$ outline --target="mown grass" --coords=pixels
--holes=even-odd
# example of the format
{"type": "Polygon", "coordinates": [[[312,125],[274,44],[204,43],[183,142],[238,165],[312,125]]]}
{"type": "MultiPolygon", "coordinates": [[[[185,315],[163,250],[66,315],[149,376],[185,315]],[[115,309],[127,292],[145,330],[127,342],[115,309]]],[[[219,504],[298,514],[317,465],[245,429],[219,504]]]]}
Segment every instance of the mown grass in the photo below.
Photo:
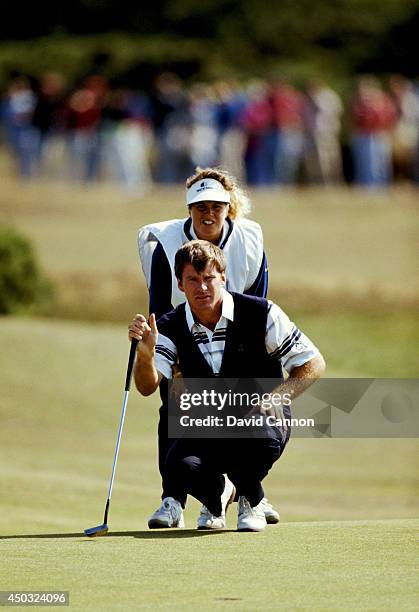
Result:
{"type": "MultiPolygon", "coordinates": [[[[418,441],[413,439],[292,439],[286,452],[265,481],[267,494],[282,515],[281,524],[261,534],[199,534],[194,529],[199,504],[189,499],[186,513],[187,531],[146,532],[147,517],[157,505],[160,492],[156,458],[157,397],[142,399],[133,391],[129,402],[109,521],[113,536],[91,542],[81,536],[83,529],[101,523],[119,421],[128,349],[126,323],[134,312],[148,307],[135,244],[136,228],[144,223],[185,214],[181,189],[158,189],[141,201],[131,200],[108,186],[89,190],[39,184],[22,187],[6,179],[0,194],[0,221],[12,223],[33,238],[44,267],[56,283],[58,294],[49,319],[13,317],[0,319],[0,482],[1,545],[0,589],[70,589],[71,607],[82,610],[188,609],[415,610],[417,590],[414,578],[413,531],[417,526],[418,490],[417,483],[418,441]]],[[[417,376],[417,287],[413,281],[418,229],[414,192],[402,189],[375,196],[344,190],[310,192],[259,192],[255,197],[255,217],[263,225],[270,265],[271,296],[287,309],[298,325],[312,337],[327,358],[329,376],[417,376]]],[[[228,529],[235,530],[235,507],[228,517],[228,529]]]]}
{"type": "Polygon", "coordinates": [[[416,563],[414,537],[419,521],[402,520],[318,523],[288,523],[259,534],[240,534],[235,532],[211,533],[192,531],[150,533],[142,531],[116,533],[101,540],[87,541],[81,537],[4,539],[0,541],[10,569],[0,569],[0,582],[10,588],[70,590],[70,609],[85,610],[280,610],[416,610],[417,584],[414,570],[416,563]]]}
{"type": "Polygon", "coordinates": [[[266,480],[266,493],[281,513],[283,522],[261,534],[237,534],[234,506],[228,515],[228,532],[220,534],[200,534],[194,530],[199,504],[192,499],[187,503],[185,532],[147,532],[146,518],[157,505],[160,491],[156,460],[157,397],[143,399],[133,390],[129,402],[109,520],[112,536],[91,542],[82,537],[82,530],[102,521],[121,407],[128,346],[124,326],[10,318],[0,320],[1,424],[0,432],[1,534],[0,589],[68,589],[72,607],[79,610],[192,609],[242,610],[283,609],[332,610],[363,609],[414,609],[415,583],[413,579],[414,558],[412,541],[417,513],[417,462],[419,449],[417,440],[392,440],[294,439],[266,480]]]}
{"type": "MultiPolygon", "coordinates": [[[[124,326],[9,318],[0,320],[1,351],[0,356],[1,388],[1,468],[7,496],[2,497],[2,505],[8,509],[3,518],[3,528],[26,530],[28,517],[39,529],[67,525],[72,529],[95,519],[102,504],[110,469],[122,401],[122,394],[129,346],[124,326]],[[48,497],[47,520],[44,524],[44,496],[48,497]],[[38,484],[32,485],[34,476],[38,484]]],[[[390,453],[388,440],[345,440],[296,438],[268,479],[268,491],[274,502],[281,506],[288,520],[304,520],[409,518],[415,516],[415,499],[414,480],[418,446],[415,440],[392,440],[390,453]]],[[[156,465],[156,432],[158,397],[142,398],[133,389],[129,403],[117,495],[125,494],[124,500],[114,505],[125,529],[145,524],[145,517],[156,501],[159,489],[159,478],[156,465]],[[126,502],[131,510],[124,510],[126,502]]]]}

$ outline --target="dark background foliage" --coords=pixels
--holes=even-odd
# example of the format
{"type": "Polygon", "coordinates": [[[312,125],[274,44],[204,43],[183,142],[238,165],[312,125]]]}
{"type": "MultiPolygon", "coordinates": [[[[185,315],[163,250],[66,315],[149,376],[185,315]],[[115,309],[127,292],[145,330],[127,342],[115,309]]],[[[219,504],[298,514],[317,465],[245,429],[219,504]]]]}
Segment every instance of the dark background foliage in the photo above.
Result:
{"type": "Polygon", "coordinates": [[[279,72],[291,75],[297,81],[313,75],[327,77],[338,87],[354,74],[367,71],[382,75],[392,72],[399,72],[409,77],[417,77],[419,0],[266,0],[208,0],[204,3],[196,0],[158,0],[136,3],[126,0],[62,0],[56,3],[42,2],[12,2],[2,4],[0,23],[0,84],[5,83],[11,71],[16,70],[35,77],[47,70],[60,70],[73,84],[91,70],[101,71],[107,76],[137,87],[147,87],[156,72],[169,69],[178,72],[182,78],[209,79],[226,77],[271,76],[279,72]]]}

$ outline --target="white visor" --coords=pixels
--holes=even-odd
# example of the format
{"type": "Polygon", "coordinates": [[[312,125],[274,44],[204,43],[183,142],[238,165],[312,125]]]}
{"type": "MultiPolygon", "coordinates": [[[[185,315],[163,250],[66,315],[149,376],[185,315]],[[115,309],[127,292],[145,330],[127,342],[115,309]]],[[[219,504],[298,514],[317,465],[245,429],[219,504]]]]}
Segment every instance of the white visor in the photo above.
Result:
{"type": "Polygon", "coordinates": [[[203,201],[212,201],[228,203],[230,202],[230,192],[224,189],[223,185],[215,179],[208,178],[195,182],[186,192],[187,206],[203,201]]]}

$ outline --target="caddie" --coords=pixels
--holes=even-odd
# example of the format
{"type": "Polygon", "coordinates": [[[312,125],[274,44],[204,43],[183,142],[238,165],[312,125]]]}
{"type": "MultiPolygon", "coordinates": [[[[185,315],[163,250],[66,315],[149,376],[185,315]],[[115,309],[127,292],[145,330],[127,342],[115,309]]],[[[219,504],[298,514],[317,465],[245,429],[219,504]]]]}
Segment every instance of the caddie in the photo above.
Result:
{"type": "MultiPolygon", "coordinates": [[[[250,199],[234,177],[219,168],[201,168],[197,167],[195,173],[186,180],[186,203],[189,215],[187,218],[170,220],[146,225],[138,231],[138,247],[141,264],[149,293],[149,314],[154,313],[158,318],[185,301],[185,294],[179,289],[174,269],[175,254],[182,244],[194,239],[206,240],[220,247],[223,251],[227,261],[229,271],[226,288],[230,291],[266,298],[268,290],[268,263],[264,250],[262,229],[258,223],[247,218],[251,209],[250,199]]],[[[168,419],[167,405],[163,398],[167,395],[167,384],[163,379],[160,391],[162,402],[159,412],[158,437],[159,469],[162,476],[167,456],[173,441],[168,435],[167,427],[168,419]]],[[[265,497],[262,502],[267,522],[271,524],[278,523],[280,516],[265,497]]],[[[154,512],[147,521],[150,528],[160,526],[154,512]]],[[[183,518],[179,524],[183,526],[183,518]]]]}

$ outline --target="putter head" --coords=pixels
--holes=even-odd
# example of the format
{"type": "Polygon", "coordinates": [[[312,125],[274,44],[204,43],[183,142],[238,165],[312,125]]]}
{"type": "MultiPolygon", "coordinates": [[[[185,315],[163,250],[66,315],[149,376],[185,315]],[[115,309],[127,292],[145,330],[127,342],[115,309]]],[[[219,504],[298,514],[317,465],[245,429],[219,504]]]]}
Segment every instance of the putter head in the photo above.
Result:
{"type": "Polygon", "coordinates": [[[88,537],[97,537],[106,535],[108,532],[108,526],[105,522],[104,524],[91,528],[84,530],[84,534],[88,537]]]}

